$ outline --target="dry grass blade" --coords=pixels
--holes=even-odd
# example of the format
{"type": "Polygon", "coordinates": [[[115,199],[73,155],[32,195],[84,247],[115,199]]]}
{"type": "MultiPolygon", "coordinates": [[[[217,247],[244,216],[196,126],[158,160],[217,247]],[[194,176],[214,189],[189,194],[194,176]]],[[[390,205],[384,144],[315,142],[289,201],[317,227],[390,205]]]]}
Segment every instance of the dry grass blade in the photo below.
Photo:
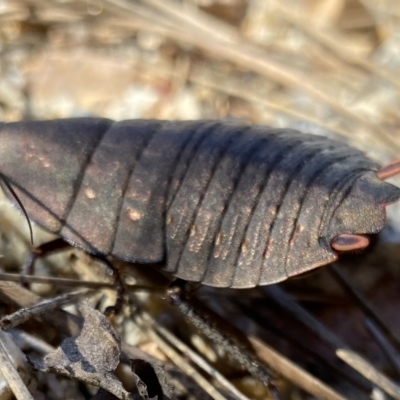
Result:
{"type": "Polygon", "coordinates": [[[267,100],[261,96],[254,94],[252,94],[250,90],[245,92],[237,88],[237,86],[230,84],[225,84],[220,81],[215,81],[210,78],[205,78],[200,75],[192,74],[189,78],[190,81],[199,85],[210,88],[247,101],[251,103],[258,104],[279,113],[286,114],[289,116],[302,121],[306,121],[329,131],[334,131],[343,135],[344,136],[350,136],[351,134],[348,130],[344,130],[326,122],[325,121],[314,118],[307,114],[299,112],[289,107],[280,105],[278,103],[267,100]]]}
{"type": "Polygon", "coordinates": [[[372,382],[374,383],[384,391],[395,399],[400,399],[400,387],[381,373],[374,367],[360,356],[354,352],[348,349],[338,349],[336,353],[338,357],[351,366],[360,373],[372,382]]]}
{"type": "Polygon", "coordinates": [[[365,323],[366,327],[371,334],[379,345],[387,357],[390,361],[396,372],[398,377],[400,374],[400,357],[398,353],[393,346],[389,342],[386,337],[376,325],[374,321],[366,317],[365,323]]]}
{"type": "Polygon", "coordinates": [[[157,332],[161,335],[174,346],[183,354],[184,354],[201,369],[208,374],[219,383],[219,384],[236,398],[239,400],[249,400],[249,398],[236,389],[236,387],[229,382],[226,378],[208,363],[205,359],[201,357],[196,353],[188,346],[171,333],[165,328],[156,322],[148,313],[142,312],[142,316],[149,324],[155,328],[157,332]]]}
{"type": "Polygon", "coordinates": [[[27,321],[32,318],[34,318],[63,305],[73,302],[75,302],[80,298],[89,294],[88,290],[84,289],[69,293],[64,294],[50,299],[43,300],[38,303],[27,308],[21,309],[12,314],[8,315],[4,317],[0,320],[0,328],[4,330],[8,330],[14,328],[19,325],[27,321]]]}
{"type": "Polygon", "coordinates": [[[374,383],[384,391],[390,395],[398,396],[399,392],[399,388],[388,378],[379,373],[372,364],[348,348],[339,338],[326,328],[309,313],[294,301],[286,294],[281,290],[273,286],[265,288],[271,297],[293,315],[300,323],[305,325],[315,333],[322,341],[330,345],[334,349],[339,357],[350,366],[374,383]]]}
{"type": "Polygon", "coordinates": [[[350,283],[346,277],[337,266],[333,264],[329,268],[332,275],[346,292],[360,308],[361,308],[368,318],[372,320],[386,336],[395,347],[399,350],[400,348],[400,340],[398,336],[388,326],[379,316],[378,314],[371,306],[361,294],[361,293],[354,288],[350,283]]]}
{"type": "Polygon", "coordinates": [[[83,286],[89,289],[109,288],[113,288],[116,286],[114,284],[106,282],[83,281],[75,279],[61,278],[45,277],[30,275],[18,274],[4,273],[0,273],[0,280],[21,283],[40,283],[55,284],[61,286],[70,286],[74,287],[79,286],[83,286]]]}
{"type": "MultiPolygon", "coordinates": [[[[14,306],[16,305],[21,308],[25,307],[29,307],[40,302],[41,298],[27,289],[25,289],[18,285],[10,282],[0,282],[0,298],[3,303],[14,306]]],[[[78,317],[59,309],[55,309],[50,312],[41,315],[40,318],[51,323],[53,326],[57,326],[60,331],[71,335],[77,335],[81,329],[82,320],[78,317]]]]}
{"type": "Polygon", "coordinates": [[[6,349],[4,345],[4,336],[3,338],[4,333],[0,331],[0,370],[14,394],[17,400],[34,400],[33,396],[31,395],[29,391],[9,357],[6,349]]]}
{"type": "Polygon", "coordinates": [[[284,308],[288,312],[300,323],[308,327],[319,339],[328,344],[334,349],[347,347],[333,332],[328,329],[310,313],[294,300],[282,289],[275,285],[276,286],[269,286],[262,289],[278,304],[284,308]]]}
{"type": "Polygon", "coordinates": [[[328,400],[345,400],[345,398],[305,371],[283,356],[279,354],[270,347],[255,337],[249,337],[250,340],[261,359],[272,368],[277,371],[290,381],[292,382],[307,392],[315,396],[319,399],[328,400]]]}
{"type": "Polygon", "coordinates": [[[179,368],[183,371],[190,377],[214,400],[225,400],[225,396],[220,393],[216,388],[193,367],[186,361],[184,357],[174,350],[172,346],[159,336],[148,322],[137,313],[134,318],[137,324],[144,330],[151,340],[155,342],[169,359],[179,368]]]}
{"type": "Polygon", "coordinates": [[[201,313],[197,306],[192,305],[185,297],[181,288],[177,287],[169,288],[168,295],[173,305],[179,310],[182,315],[190,321],[190,323],[202,332],[206,336],[225,349],[228,354],[254,377],[264,384],[271,393],[273,398],[279,398],[279,394],[273,382],[273,375],[264,364],[260,363],[254,352],[248,350],[240,341],[237,337],[233,337],[229,335],[223,330],[218,327],[209,316],[212,311],[208,312],[207,307],[203,308],[201,313]]]}
{"type": "MultiPolygon", "coordinates": [[[[344,117],[348,118],[369,130],[371,128],[384,134],[380,127],[375,125],[370,121],[366,123],[365,119],[352,111],[337,100],[326,93],[320,90],[316,82],[305,75],[284,65],[279,64],[270,59],[265,56],[265,51],[257,46],[246,41],[237,41],[233,45],[230,38],[226,38],[222,41],[217,41],[213,35],[209,35],[209,25],[211,26],[215,24],[210,22],[206,28],[200,22],[194,25],[190,24],[195,17],[186,10],[181,10],[174,1],[162,2],[155,0],[151,0],[151,5],[156,7],[164,13],[167,9],[169,14],[179,19],[178,23],[184,21],[187,25],[187,29],[184,40],[186,42],[199,47],[207,53],[211,53],[216,57],[222,57],[233,62],[242,67],[259,73],[285,86],[300,89],[308,93],[317,99],[325,103],[336,112],[344,117]]],[[[397,146],[397,141],[390,136],[384,136],[389,145],[397,146]]],[[[135,13],[134,6],[125,2],[124,6],[131,12],[135,13]]],[[[197,11],[203,21],[212,18],[197,11]]],[[[167,34],[174,34],[171,32],[164,32],[167,34]]],[[[180,40],[177,36],[173,38],[180,40]]],[[[117,3],[122,4],[122,0],[117,3]]],[[[149,4],[150,0],[146,0],[149,4]]]]}
{"type": "Polygon", "coordinates": [[[365,70],[382,78],[396,86],[397,89],[400,89],[400,81],[391,73],[367,60],[353,54],[342,46],[340,46],[341,41],[338,41],[338,37],[331,35],[315,25],[314,21],[305,14],[300,15],[287,6],[283,3],[278,1],[274,1],[274,5],[289,22],[308,34],[311,38],[335,54],[335,56],[347,63],[356,66],[365,70]]]}

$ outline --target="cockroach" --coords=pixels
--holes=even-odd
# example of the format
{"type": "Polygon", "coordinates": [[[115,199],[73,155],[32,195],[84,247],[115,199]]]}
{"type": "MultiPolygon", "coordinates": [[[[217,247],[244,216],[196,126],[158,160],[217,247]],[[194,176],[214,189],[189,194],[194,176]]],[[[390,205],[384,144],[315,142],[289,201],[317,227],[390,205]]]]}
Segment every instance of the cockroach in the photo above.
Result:
{"type": "Polygon", "coordinates": [[[400,162],[382,168],[359,151],[342,142],[289,129],[280,129],[223,121],[185,121],[131,120],[119,122],[98,118],[82,118],[0,124],[0,175],[14,190],[30,218],[47,230],[60,236],[67,242],[95,255],[115,257],[126,261],[145,264],[162,264],[164,269],[180,279],[217,287],[246,288],[274,283],[334,261],[341,252],[363,249],[369,245],[369,235],[378,233],[385,225],[385,206],[400,199],[400,189],[383,180],[400,172],[400,162]]]}

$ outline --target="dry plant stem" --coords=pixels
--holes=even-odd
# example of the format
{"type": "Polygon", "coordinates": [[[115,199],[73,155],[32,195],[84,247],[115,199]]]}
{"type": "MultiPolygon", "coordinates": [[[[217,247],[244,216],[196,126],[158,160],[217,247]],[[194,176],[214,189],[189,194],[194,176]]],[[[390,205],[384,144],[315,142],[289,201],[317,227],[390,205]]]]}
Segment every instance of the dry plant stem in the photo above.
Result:
{"type": "MultiPolygon", "coordinates": [[[[71,245],[61,238],[57,238],[41,245],[35,248],[31,253],[27,263],[24,269],[28,275],[33,275],[35,263],[40,258],[44,258],[49,255],[55,253],[60,253],[70,249],[71,245]]],[[[114,278],[113,286],[116,290],[116,300],[115,305],[111,308],[117,313],[121,310],[123,302],[123,296],[125,292],[125,286],[119,272],[105,256],[93,255],[93,258],[102,264],[109,275],[114,278]]],[[[10,185],[8,188],[11,193],[17,198],[10,185]]],[[[20,204],[20,208],[24,210],[22,204],[20,204]]],[[[33,236],[30,241],[33,242],[33,236]]]]}
{"type": "MultiPolygon", "coordinates": [[[[240,40],[232,40],[232,38],[224,35],[217,40],[214,38],[215,32],[210,32],[210,27],[211,23],[206,27],[201,23],[193,24],[193,21],[200,16],[202,21],[214,19],[197,9],[195,15],[188,15],[188,11],[181,8],[177,9],[177,3],[165,0],[144,0],[144,2],[163,12],[168,9],[168,15],[176,18],[179,27],[183,25],[185,29],[184,35],[181,34],[175,35],[174,31],[165,30],[164,34],[176,40],[181,41],[200,47],[205,51],[224,58],[236,63],[241,66],[262,74],[286,86],[300,88],[323,101],[333,109],[339,113],[364,125],[365,121],[350,111],[334,99],[331,98],[317,88],[316,85],[304,76],[301,76],[296,72],[265,58],[263,49],[256,45],[239,36],[240,40]]],[[[138,4],[133,4],[123,0],[108,0],[104,2],[131,13],[137,14],[136,8],[138,4]]],[[[149,18],[149,15],[142,14],[141,17],[149,18]]]]}
{"type": "MultiPolygon", "coordinates": [[[[17,284],[0,281],[0,299],[3,303],[20,307],[29,307],[40,302],[41,298],[35,294],[17,284]]],[[[64,333],[69,336],[76,336],[80,333],[83,322],[82,318],[71,314],[63,310],[58,309],[54,309],[46,313],[41,315],[40,318],[48,323],[52,326],[56,327],[59,331],[64,333]]],[[[145,353],[136,348],[125,343],[121,343],[123,353],[126,353],[127,359],[132,358],[142,358],[151,363],[155,360],[145,353]]]]}
{"type": "Polygon", "coordinates": [[[146,312],[142,312],[141,314],[144,320],[156,329],[156,331],[168,341],[176,348],[182,353],[188,357],[204,371],[212,377],[217,381],[229,392],[236,398],[240,400],[249,400],[249,398],[236,389],[236,387],[230,383],[227,379],[214,368],[203,358],[193,351],[184,343],[166,329],[160,325],[146,312]]]}
{"type": "MultiPolygon", "coordinates": [[[[0,300],[7,304],[20,307],[20,308],[29,307],[41,301],[41,298],[33,293],[17,284],[10,282],[6,282],[0,281],[0,300]]],[[[55,309],[41,315],[40,319],[54,326],[62,332],[70,336],[77,336],[81,330],[83,320],[79,317],[78,317],[59,309],[55,309]]]]}
{"type": "MultiPolygon", "coordinates": [[[[103,10],[102,17],[111,19],[113,15],[117,15],[123,26],[131,30],[138,28],[138,19],[144,21],[145,30],[154,30],[178,42],[200,47],[205,51],[211,50],[219,58],[223,56],[251,70],[262,69],[260,73],[269,77],[274,81],[289,87],[302,89],[323,99],[327,97],[326,104],[331,104],[331,108],[357,122],[360,126],[365,126],[367,135],[372,130],[379,129],[379,126],[368,125],[364,118],[341,104],[335,99],[318,89],[317,84],[310,78],[306,79],[295,71],[288,70],[287,66],[268,60],[265,56],[265,49],[261,46],[242,36],[238,30],[224,24],[221,32],[216,32],[216,26],[220,27],[221,21],[195,8],[188,9],[180,7],[177,2],[169,2],[157,0],[138,1],[131,3],[125,0],[108,0],[103,2],[103,10]],[[218,34],[221,49],[213,51],[212,47],[218,44],[214,37],[218,34]],[[262,58],[268,65],[263,67],[259,65],[262,58]],[[230,55],[231,48],[238,51],[230,55]],[[251,53],[252,60],[248,59],[247,53],[251,53]],[[228,53],[224,53],[224,46],[228,53]]],[[[59,11],[66,10],[64,5],[57,5],[53,2],[47,1],[30,0],[29,4],[37,6],[39,11],[45,1],[47,7],[52,7],[59,11]]],[[[75,7],[77,16],[86,13],[86,1],[81,0],[77,3],[72,4],[70,8],[75,7]]],[[[388,136],[386,131],[378,131],[384,136],[384,140],[395,148],[399,146],[392,137],[388,136]]],[[[50,22],[54,23],[64,21],[59,12],[50,22]]],[[[323,44],[319,36],[311,36],[316,43],[323,44]]],[[[310,28],[315,34],[316,29],[310,28]]],[[[347,64],[352,64],[350,59],[347,64]]]]}
{"type": "Polygon", "coordinates": [[[180,288],[174,287],[169,290],[168,295],[174,305],[190,322],[194,326],[202,332],[210,339],[222,346],[229,355],[234,359],[254,377],[268,387],[274,399],[279,399],[279,393],[272,382],[271,373],[259,360],[255,354],[252,354],[242,346],[238,345],[234,340],[221,332],[221,330],[211,324],[205,316],[197,312],[184,298],[180,288]]]}
{"type": "Polygon", "coordinates": [[[116,286],[112,283],[104,282],[85,281],[81,281],[77,279],[59,278],[37,276],[7,273],[0,273],[0,280],[4,281],[8,281],[20,283],[34,283],[55,284],[61,286],[71,286],[73,287],[82,286],[89,289],[110,288],[114,288],[116,286]]]}
{"type": "MultiPolygon", "coordinates": [[[[83,321],[81,317],[73,315],[63,310],[58,309],[54,309],[41,315],[39,318],[68,336],[77,336],[81,331],[83,321]]],[[[39,302],[41,298],[33,293],[17,284],[9,282],[4,282],[0,281],[0,301],[13,306],[24,307],[28,307],[39,302]]],[[[121,346],[123,352],[122,357],[126,361],[137,358],[146,360],[151,363],[155,361],[152,357],[136,348],[123,342],[121,346]]],[[[160,363],[157,359],[157,363],[160,364],[160,363]]]]}
{"type": "Polygon", "coordinates": [[[274,0],[274,5],[280,12],[283,17],[289,22],[307,34],[314,41],[327,49],[339,59],[350,65],[353,65],[379,77],[393,84],[398,89],[400,89],[400,81],[392,74],[381,66],[376,65],[367,60],[355,55],[342,46],[337,37],[334,37],[323,31],[315,25],[314,21],[304,13],[300,14],[296,13],[282,2],[274,0]]]}
{"type": "Polygon", "coordinates": [[[338,349],[336,352],[337,356],[345,362],[350,365],[361,374],[380,388],[395,399],[398,400],[400,399],[400,387],[394,383],[389,379],[382,374],[374,367],[357,354],[349,349],[338,349]]]}
{"type": "Polygon", "coordinates": [[[202,77],[201,74],[189,76],[190,81],[199,85],[242,99],[251,103],[258,104],[266,108],[289,116],[303,121],[307,121],[313,124],[321,127],[327,130],[333,131],[347,137],[351,137],[351,132],[332,125],[323,120],[319,120],[301,112],[292,109],[288,107],[271,102],[260,96],[251,92],[251,90],[244,91],[236,88],[236,86],[231,84],[227,84],[202,77]]]}
{"type": "MultiPolygon", "coordinates": [[[[194,25],[191,23],[195,17],[201,16],[201,20],[212,20],[214,19],[197,9],[195,15],[190,15],[187,10],[177,9],[177,3],[169,0],[143,0],[147,3],[163,12],[168,8],[168,15],[176,18],[179,26],[183,25],[186,31],[183,40],[193,45],[200,47],[204,51],[220,58],[222,57],[250,70],[261,74],[287,87],[300,89],[323,102],[336,112],[360,125],[365,127],[367,132],[371,129],[379,132],[387,143],[396,148],[398,144],[396,140],[390,136],[384,131],[370,122],[367,123],[363,117],[353,112],[346,107],[334,98],[319,89],[313,80],[298,72],[265,57],[265,50],[259,46],[245,39],[232,42],[232,38],[225,36],[224,39],[215,40],[215,33],[209,34],[209,26],[205,27],[198,23],[194,25]]],[[[118,7],[122,7],[127,11],[135,14],[134,5],[122,0],[118,0],[118,7]]],[[[182,34],[180,38],[174,37],[175,40],[182,40],[182,34]]],[[[115,0],[107,0],[115,4],[115,0]]],[[[173,30],[170,34],[174,35],[173,30]]]]}
{"type": "Polygon", "coordinates": [[[134,318],[139,327],[148,335],[151,340],[155,342],[160,349],[169,358],[170,358],[173,363],[190,377],[210,396],[215,400],[227,400],[221,393],[216,390],[212,384],[205,378],[194,368],[177,352],[164,340],[153,330],[152,326],[148,323],[140,316],[137,313],[134,318]]]}
{"type": "Polygon", "coordinates": [[[34,400],[13,364],[8,355],[3,343],[2,337],[3,333],[0,331],[0,370],[2,373],[9,386],[13,392],[17,400],[34,400]]]}
{"type": "Polygon", "coordinates": [[[290,361],[290,360],[278,353],[269,346],[264,343],[257,338],[249,336],[249,339],[262,360],[272,368],[278,371],[285,378],[312,395],[321,400],[347,400],[319,380],[311,375],[307,372],[290,361]]]}
{"type": "MultiPolygon", "coordinates": [[[[16,274],[10,273],[0,273],[0,281],[4,281],[22,283],[32,283],[53,284],[58,286],[73,287],[82,286],[88,289],[99,289],[108,288],[115,289],[115,284],[106,282],[84,281],[77,279],[60,278],[29,275],[16,274]]],[[[164,292],[164,289],[156,288],[149,286],[132,284],[134,285],[126,284],[125,286],[130,293],[143,291],[146,292],[164,292]]]]}
{"type": "Polygon", "coordinates": [[[398,377],[400,376],[400,359],[399,354],[393,346],[389,343],[387,339],[373,321],[366,317],[365,321],[365,325],[368,330],[375,339],[381,348],[392,365],[398,377]]]}
{"type": "Polygon", "coordinates": [[[310,314],[292,299],[281,289],[275,285],[263,288],[274,300],[288,311],[300,322],[306,326],[320,338],[325,343],[326,343],[335,349],[336,355],[354,369],[366,377],[370,378],[365,371],[374,371],[370,373],[377,379],[369,379],[384,391],[390,395],[392,395],[399,389],[398,394],[400,394],[400,389],[392,381],[381,374],[373,367],[371,363],[365,360],[347,347],[344,343],[333,334],[310,314]],[[347,356],[343,357],[338,354],[351,354],[355,357],[347,356]]]}
{"type": "Polygon", "coordinates": [[[289,295],[276,285],[272,285],[261,288],[270,298],[293,316],[302,324],[309,328],[314,334],[316,334],[321,341],[327,344],[334,349],[346,347],[346,345],[336,336],[313,316],[292,299],[289,295]]]}
{"type": "MultiPolygon", "coordinates": [[[[258,317],[257,314],[244,307],[239,303],[235,302],[241,312],[247,316],[245,324],[246,326],[246,332],[252,333],[254,328],[252,325],[255,324],[257,331],[260,331],[260,335],[263,335],[264,330],[268,331],[275,336],[284,340],[294,348],[313,358],[318,364],[324,365],[330,368],[339,376],[361,390],[363,392],[368,394],[371,390],[371,384],[350,367],[344,369],[340,360],[333,360],[321,354],[318,349],[313,347],[313,342],[307,343],[301,335],[278,329],[273,326],[273,321],[268,322],[262,319],[257,321],[258,317]]],[[[280,316],[279,312],[276,317],[280,316]]]]}
{"type": "Polygon", "coordinates": [[[0,321],[0,328],[4,330],[11,329],[23,323],[32,318],[34,318],[49,311],[68,303],[70,303],[84,296],[89,294],[89,290],[85,289],[83,290],[79,290],[71,293],[67,293],[51,299],[46,299],[38,303],[27,308],[21,309],[7,316],[3,317],[0,321]]]}
{"type": "Polygon", "coordinates": [[[373,321],[386,336],[395,348],[399,351],[400,349],[400,340],[396,334],[392,331],[373,309],[360,292],[353,287],[345,276],[335,264],[329,265],[329,271],[331,274],[345,291],[361,309],[365,313],[367,317],[373,321]]]}

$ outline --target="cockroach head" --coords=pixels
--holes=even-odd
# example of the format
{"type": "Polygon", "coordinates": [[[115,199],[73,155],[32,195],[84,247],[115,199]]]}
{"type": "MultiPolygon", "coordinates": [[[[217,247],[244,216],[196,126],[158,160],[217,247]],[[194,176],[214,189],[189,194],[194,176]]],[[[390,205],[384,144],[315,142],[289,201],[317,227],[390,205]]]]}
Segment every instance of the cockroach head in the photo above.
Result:
{"type": "Polygon", "coordinates": [[[399,200],[400,198],[400,188],[399,188],[380,179],[379,174],[371,170],[359,177],[350,188],[346,191],[345,195],[333,214],[329,227],[331,243],[334,249],[343,251],[359,249],[368,246],[368,240],[358,235],[375,234],[381,231],[385,225],[386,217],[386,206],[399,200]]]}

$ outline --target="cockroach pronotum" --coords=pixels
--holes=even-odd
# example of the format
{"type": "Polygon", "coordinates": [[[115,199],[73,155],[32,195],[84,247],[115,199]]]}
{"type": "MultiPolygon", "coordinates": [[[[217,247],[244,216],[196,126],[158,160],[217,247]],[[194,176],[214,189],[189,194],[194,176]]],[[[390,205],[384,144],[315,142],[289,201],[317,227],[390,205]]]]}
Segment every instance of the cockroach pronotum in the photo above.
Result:
{"type": "Polygon", "coordinates": [[[132,120],[119,122],[97,118],[84,118],[47,121],[0,124],[0,175],[13,189],[31,218],[47,230],[61,236],[64,240],[93,254],[114,257],[131,262],[147,264],[163,264],[165,270],[182,279],[218,287],[245,288],[274,283],[334,261],[341,252],[365,248],[369,243],[368,235],[378,233],[385,224],[385,206],[400,199],[400,189],[383,181],[400,172],[400,163],[394,163],[382,169],[361,152],[335,140],[287,129],[279,129],[222,121],[197,121],[173,122],[153,120],[132,120]]]}

